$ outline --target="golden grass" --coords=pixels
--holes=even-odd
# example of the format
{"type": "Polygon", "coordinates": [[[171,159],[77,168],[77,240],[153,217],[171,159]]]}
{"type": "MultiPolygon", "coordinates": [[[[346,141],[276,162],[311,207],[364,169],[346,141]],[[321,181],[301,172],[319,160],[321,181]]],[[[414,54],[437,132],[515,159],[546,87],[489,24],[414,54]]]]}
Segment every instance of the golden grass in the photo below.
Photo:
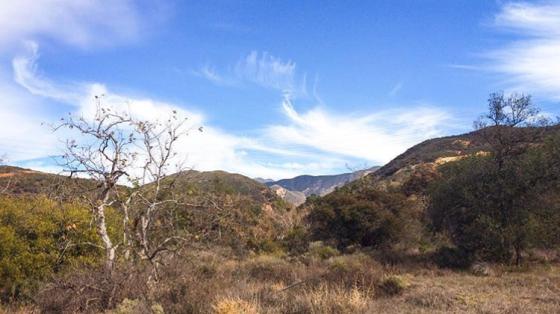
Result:
{"type": "Polygon", "coordinates": [[[226,253],[208,250],[190,253],[183,260],[162,269],[160,280],[147,298],[150,304],[159,303],[167,313],[213,313],[217,314],[252,313],[276,314],[291,313],[520,313],[560,313],[560,265],[535,265],[524,268],[501,267],[489,265],[493,270],[489,276],[477,276],[469,271],[455,271],[438,269],[428,265],[412,267],[395,265],[384,266],[365,253],[335,256],[328,259],[316,258],[295,258],[261,255],[237,259],[226,253]]]}

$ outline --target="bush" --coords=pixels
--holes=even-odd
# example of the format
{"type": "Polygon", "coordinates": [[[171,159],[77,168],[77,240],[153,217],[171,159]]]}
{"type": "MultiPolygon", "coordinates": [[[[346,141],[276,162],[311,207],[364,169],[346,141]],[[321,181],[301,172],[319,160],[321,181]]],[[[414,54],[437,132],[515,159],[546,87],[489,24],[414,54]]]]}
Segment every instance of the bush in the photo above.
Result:
{"type": "Polygon", "coordinates": [[[215,314],[255,314],[259,313],[258,308],[256,304],[252,302],[248,302],[240,299],[229,298],[225,298],[220,300],[214,305],[212,307],[215,314]]]}
{"type": "Polygon", "coordinates": [[[94,245],[100,242],[97,235],[90,224],[91,216],[88,210],[76,203],[59,203],[42,197],[32,198],[22,198],[0,197],[0,258],[0,299],[24,299],[32,295],[39,283],[54,273],[60,272],[70,267],[84,264],[89,265],[97,263],[102,255],[102,251],[94,245]]]}
{"type": "Polygon", "coordinates": [[[307,251],[309,242],[308,238],[308,234],[304,228],[300,226],[296,226],[289,231],[282,241],[283,249],[293,255],[303,254],[307,251]]]}
{"type": "Polygon", "coordinates": [[[373,188],[363,189],[354,189],[354,186],[347,186],[314,201],[309,203],[310,209],[307,219],[310,226],[311,240],[320,240],[335,243],[338,248],[342,248],[355,244],[367,247],[387,247],[400,241],[406,234],[406,227],[414,216],[410,211],[413,207],[402,193],[377,191],[373,188]]]}
{"type": "Polygon", "coordinates": [[[473,255],[459,248],[443,247],[440,248],[434,253],[433,258],[436,265],[442,268],[461,269],[466,269],[472,265],[473,261],[473,255]]]}
{"type": "Polygon", "coordinates": [[[281,282],[290,283],[296,279],[292,267],[289,263],[278,257],[269,255],[260,255],[255,258],[250,259],[242,265],[243,269],[247,271],[249,277],[256,280],[281,282]]]}
{"type": "Polygon", "coordinates": [[[34,300],[43,313],[68,313],[87,312],[98,313],[115,307],[123,309],[129,309],[142,306],[147,295],[149,288],[146,284],[151,273],[139,265],[127,264],[118,264],[111,276],[105,274],[103,266],[87,267],[64,274],[59,274],[35,296],[34,300]]]}
{"type": "Polygon", "coordinates": [[[367,255],[357,253],[357,254],[337,256],[329,260],[327,273],[323,277],[325,281],[335,284],[341,284],[347,287],[358,287],[365,290],[369,290],[374,289],[374,286],[381,276],[383,270],[381,265],[367,255]]]}
{"type": "Polygon", "coordinates": [[[392,296],[401,294],[409,285],[409,284],[403,277],[395,275],[391,275],[384,277],[378,285],[379,290],[384,294],[388,296],[392,296]]]}
{"type": "Polygon", "coordinates": [[[322,241],[317,241],[309,244],[309,252],[311,256],[317,257],[321,259],[327,259],[336,256],[340,255],[340,252],[336,249],[330,246],[326,245],[324,245],[322,241]]]}
{"type": "Polygon", "coordinates": [[[137,300],[124,299],[117,307],[115,310],[107,312],[107,314],[164,314],[164,311],[161,305],[157,304],[154,304],[150,306],[147,302],[143,301],[137,300]]]}

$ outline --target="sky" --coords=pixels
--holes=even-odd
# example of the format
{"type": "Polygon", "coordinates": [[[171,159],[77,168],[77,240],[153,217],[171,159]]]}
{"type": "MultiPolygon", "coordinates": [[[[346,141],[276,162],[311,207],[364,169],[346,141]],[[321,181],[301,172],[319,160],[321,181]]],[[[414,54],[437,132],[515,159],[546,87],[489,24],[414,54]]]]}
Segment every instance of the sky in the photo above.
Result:
{"type": "Polygon", "coordinates": [[[189,167],[201,171],[219,169],[255,177],[279,179],[304,174],[333,174],[384,164],[414,145],[426,139],[471,131],[473,121],[485,111],[488,94],[498,91],[531,94],[535,103],[549,116],[560,115],[560,1],[517,2],[484,0],[426,1],[279,1],[207,0],[203,1],[63,0],[0,0],[0,153],[9,163],[44,171],[59,171],[54,158],[62,153],[64,134],[52,132],[47,126],[66,114],[91,115],[95,96],[101,96],[103,105],[127,111],[140,118],[157,119],[174,110],[187,117],[193,127],[203,126],[204,132],[192,132],[178,147],[189,167]]]}

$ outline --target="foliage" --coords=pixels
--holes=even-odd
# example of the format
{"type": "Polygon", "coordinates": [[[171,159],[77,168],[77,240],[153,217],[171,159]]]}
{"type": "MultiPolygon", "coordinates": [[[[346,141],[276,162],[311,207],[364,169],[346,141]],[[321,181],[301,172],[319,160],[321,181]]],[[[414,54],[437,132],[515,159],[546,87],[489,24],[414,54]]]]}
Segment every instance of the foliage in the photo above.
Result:
{"type": "MultiPolygon", "coordinates": [[[[560,154],[558,147],[560,139],[557,135],[547,139],[543,145],[527,145],[522,138],[523,129],[517,127],[528,123],[537,111],[529,104],[530,98],[524,97],[506,99],[501,95],[491,95],[489,113],[486,117],[492,126],[482,130],[481,134],[490,147],[489,153],[484,156],[472,156],[440,167],[441,179],[437,180],[430,189],[430,203],[428,214],[433,226],[437,230],[447,232],[460,252],[482,260],[506,262],[515,257],[515,261],[519,264],[522,252],[528,248],[553,246],[560,242],[556,236],[560,219],[557,197],[558,187],[560,154]]],[[[535,134],[542,133],[546,128],[532,128],[535,134]]]]}
{"type": "Polygon", "coordinates": [[[76,203],[58,203],[43,197],[26,198],[0,197],[0,204],[0,268],[0,297],[5,298],[22,298],[29,297],[39,282],[46,279],[53,274],[69,268],[71,266],[96,263],[100,257],[99,241],[94,229],[90,227],[91,216],[88,210],[76,203]]]}
{"type": "Polygon", "coordinates": [[[310,210],[307,220],[310,225],[311,236],[313,240],[319,240],[330,241],[340,248],[356,244],[371,247],[389,246],[401,240],[405,235],[407,225],[413,218],[410,203],[402,193],[378,191],[373,188],[361,188],[353,189],[355,185],[345,187],[323,197],[309,202],[310,210]]]}

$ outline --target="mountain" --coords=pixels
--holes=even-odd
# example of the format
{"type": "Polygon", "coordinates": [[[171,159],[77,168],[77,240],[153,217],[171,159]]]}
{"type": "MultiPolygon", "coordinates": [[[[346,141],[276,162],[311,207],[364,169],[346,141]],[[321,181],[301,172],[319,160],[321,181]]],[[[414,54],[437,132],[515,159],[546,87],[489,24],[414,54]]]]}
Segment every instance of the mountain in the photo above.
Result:
{"type": "Polygon", "coordinates": [[[254,180],[260,183],[266,184],[275,181],[272,179],[266,179],[258,177],[256,178],[254,178],[254,180]]]}
{"type": "Polygon", "coordinates": [[[370,168],[349,173],[345,173],[336,175],[326,175],[318,176],[304,175],[289,179],[284,179],[265,183],[270,187],[273,186],[279,186],[289,191],[302,193],[306,196],[315,195],[323,196],[346,184],[376,171],[379,167],[375,166],[370,168]]]}

